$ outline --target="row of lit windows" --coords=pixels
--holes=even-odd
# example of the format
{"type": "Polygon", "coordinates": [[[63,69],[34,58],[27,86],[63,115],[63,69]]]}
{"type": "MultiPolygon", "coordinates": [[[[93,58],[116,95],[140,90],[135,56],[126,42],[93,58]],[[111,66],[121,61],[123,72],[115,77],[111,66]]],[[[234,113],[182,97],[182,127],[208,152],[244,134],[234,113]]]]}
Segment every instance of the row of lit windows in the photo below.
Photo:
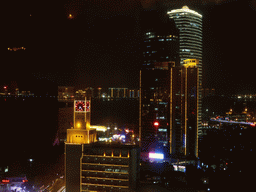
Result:
{"type": "Polygon", "coordinates": [[[180,38],[180,40],[187,39],[192,39],[196,41],[197,42],[202,42],[202,39],[204,39],[200,36],[193,35],[190,33],[183,33],[180,38]]]}
{"type": "Polygon", "coordinates": [[[197,48],[198,50],[198,48],[202,49],[202,45],[200,44],[194,43],[190,41],[182,41],[184,42],[180,42],[180,50],[183,49],[190,49],[190,47],[192,51],[194,46],[194,49],[195,47],[198,52],[197,48]]]}
{"type": "MultiPolygon", "coordinates": [[[[165,37],[163,38],[167,37],[165,38],[170,37],[178,37],[174,35],[160,36],[159,35],[156,37],[165,37]]],[[[147,32],[146,35],[155,35],[155,33],[153,32],[147,32]]]]}
{"type": "Polygon", "coordinates": [[[197,40],[202,40],[202,36],[199,35],[201,34],[195,33],[191,33],[186,32],[182,33],[182,35],[180,37],[180,39],[183,39],[187,37],[188,38],[193,38],[197,40]]]}
{"type": "Polygon", "coordinates": [[[92,186],[97,187],[103,187],[103,188],[107,187],[112,189],[115,188],[120,188],[118,189],[126,188],[130,188],[127,186],[120,186],[112,185],[98,184],[83,183],[81,184],[88,187],[92,186]]]}
{"type": "Polygon", "coordinates": [[[191,52],[197,56],[198,56],[202,55],[202,51],[194,49],[193,49],[189,51],[181,51],[180,49],[180,54],[184,56],[185,55],[190,55],[190,51],[191,52]]]}
{"type": "Polygon", "coordinates": [[[106,178],[121,179],[129,179],[129,175],[128,173],[114,172],[98,171],[86,171],[82,170],[82,176],[83,178],[88,177],[97,177],[106,178]]]}
{"type": "Polygon", "coordinates": [[[177,16],[179,17],[172,17],[170,18],[174,18],[175,21],[184,21],[188,20],[193,21],[197,21],[201,23],[202,23],[202,19],[197,17],[191,17],[191,15],[188,19],[188,17],[181,17],[177,16]]]}
{"type": "Polygon", "coordinates": [[[105,171],[112,172],[117,172],[128,173],[128,170],[122,169],[114,169],[108,168],[106,169],[105,170],[105,171]]]}
{"type": "Polygon", "coordinates": [[[89,157],[95,157],[97,161],[97,157],[101,157],[99,158],[105,157],[103,158],[105,161],[105,158],[129,158],[129,151],[127,155],[128,156],[123,156],[120,151],[118,154],[118,157],[117,155],[116,157],[117,153],[115,156],[113,152],[112,153],[108,155],[107,153],[107,156],[105,152],[104,151],[103,155],[83,155],[88,158],[86,159],[89,159],[89,157]]]}
{"type": "Polygon", "coordinates": [[[182,44],[183,46],[183,44],[188,42],[189,40],[191,43],[195,43],[194,44],[202,46],[202,40],[198,39],[199,38],[189,37],[187,36],[181,39],[180,40],[180,44],[182,44]]]}
{"type": "Polygon", "coordinates": [[[92,163],[81,163],[84,164],[90,165],[101,166],[110,166],[123,167],[130,167],[128,165],[124,165],[110,164],[106,164],[92,163]]]}
{"type": "Polygon", "coordinates": [[[193,32],[201,35],[202,34],[202,30],[201,30],[197,28],[193,28],[187,27],[182,25],[182,26],[177,25],[177,26],[181,32],[180,35],[180,37],[183,33],[188,32],[193,32]]]}
{"type": "Polygon", "coordinates": [[[190,28],[194,27],[192,28],[197,28],[201,29],[202,27],[202,23],[197,21],[198,20],[192,20],[194,21],[188,20],[183,20],[181,21],[177,20],[176,23],[178,25],[191,27],[190,28]]]}
{"type": "Polygon", "coordinates": [[[189,38],[191,39],[181,40],[180,42],[181,46],[182,46],[187,43],[191,43],[196,45],[202,47],[202,41],[194,41],[194,39],[189,38]]]}
{"type": "Polygon", "coordinates": [[[185,15],[175,15],[169,14],[170,18],[173,18],[178,20],[182,20],[191,19],[192,20],[193,19],[202,21],[202,18],[200,17],[198,17],[192,14],[184,16],[185,15]]]}
{"type": "MultiPolygon", "coordinates": [[[[201,65],[202,59],[201,61],[202,57],[201,58],[200,56],[196,58],[199,59],[199,66],[201,65]]],[[[183,57],[181,59],[182,63],[183,61],[184,60],[189,59],[191,58],[183,57]]],[[[200,72],[200,68],[199,67],[199,72],[200,72]]],[[[184,54],[185,56],[187,55],[185,54],[184,54]]]]}
{"type": "Polygon", "coordinates": [[[107,181],[103,182],[102,180],[95,181],[96,180],[89,180],[91,181],[85,180],[86,181],[82,183],[84,184],[91,185],[97,185],[93,187],[95,187],[101,185],[115,186],[120,187],[128,187],[129,183],[128,182],[124,182],[120,181],[110,180],[106,182],[107,181]],[[97,182],[99,181],[99,183],[97,182]]]}
{"type": "Polygon", "coordinates": [[[115,159],[111,158],[112,159],[108,158],[101,158],[97,160],[96,157],[94,160],[93,158],[87,159],[83,158],[82,164],[83,163],[89,163],[87,164],[91,163],[94,164],[92,163],[108,164],[112,164],[121,165],[119,166],[123,165],[127,165],[129,164],[128,159],[122,158],[118,158],[120,159],[114,158],[115,159]]]}
{"type": "Polygon", "coordinates": [[[187,32],[192,32],[200,34],[202,34],[202,30],[200,30],[196,28],[190,28],[185,26],[181,26],[183,27],[180,27],[180,31],[182,31],[182,33],[187,32]]]}
{"type": "Polygon", "coordinates": [[[87,172],[91,173],[89,172],[102,173],[107,173],[114,174],[112,173],[116,174],[120,174],[118,175],[123,174],[128,174],[128,170],[127,172],[120,172],[106,171],[92,170],[82,170],[83,172],[87,172]]]}
{"type": "MultiPolygon", "coordinates": [[[[169,41],[176,41],[176,39],[169,38],[167,39],[158,39],[158,41],[166,41],[164,40],[169,41]]],[[[156,36],[150,36],[147,38],[154,38],[156,36]]],[[[146,40],[143,42],[150,42],[152,40],[146,40]]]]}
{"type": "MultiPolygon", "coordinates": [[[[191,59],[189,58],[190,54],[191,53],[185,53],[183,52],[180,54],[181,58],[181,62],[183,62],[183,60],[187,59],[191,59]]],[[[195,53],[193,56],[193,57],[198,59],[199,57],[199,55],[195,53]]],[[[202,62],[199,61],[199,69],[201,66],[202,62]]]]}
{"type": "Polygon", "coordinates": [[[198,46],[199,47],[193,46],[191,46],[195,44],[192,44],[186,43],[186,46],[184,46],[184,44],[179,47],[184,48],[182,47],[187,48],[189,48],[193,50],[194,47],[195,51],[197,49],[198,50],[202,50],[202,48],[198,46]]]}
{"type": "Polygon", "coordinates": [[[186,24],[190,24],[190,25],[195,27],[200,26],[201,28],[202,24],[202,21],[199,19],[194,19],[196,20],[192,19],[184,19],[180,20],[182,19],[178,19],[175,21],[177,24],[181,24],[185,23],[186,24]],[[194,24],[196,25],[193,25],[194,24]]]}
{"type": "Polygon", "coordinates": [[[90,170],[100,171],[115,172],[119,172],[128,173],[128,168],[116,167],[114,168],[110,166],[98,166],[96,165],[92,166],[85,164],[83,164],[83,169],[90,170]]]}
{"type": "MultiPolygon", "coordinates": [[[[127,179],[123,179],[117,178],[119,179],[114,178],[110,178],[100,177],[86,177],[87,180],[92,179],[98,180],[97,179],[105,181],[106,180],[112,180],[125,181],[130,181],[127,179]]],[[[83,178],[85,178],[84,176],[83,178]]]]}

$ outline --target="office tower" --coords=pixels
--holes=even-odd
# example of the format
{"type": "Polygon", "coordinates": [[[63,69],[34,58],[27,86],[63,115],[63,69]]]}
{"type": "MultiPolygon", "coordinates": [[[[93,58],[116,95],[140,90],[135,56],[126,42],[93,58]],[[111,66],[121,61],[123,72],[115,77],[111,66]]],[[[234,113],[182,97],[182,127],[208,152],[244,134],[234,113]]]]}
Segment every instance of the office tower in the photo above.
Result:
{"type": "Polygon", "coordinates": [[[165,154],[165,156],[169,154],[169,149],[170,127],[169,123],[170,107],[169,99],[170,89],[170,78],[169,71],[170,65],[176,65],[179,61],[178,53],[179,47],[179,33],[175,25],[174,21],[167,18],[159,19],[157,12],[149,14],[156,16],[152,19],[146,28],[145,26],[144,37],[144,41],[142,44],[142,50],[143,54],[142,61],[142,67],[140,73],[140,107],[139,130],[140,143],[142,152],[160,152],[165,154]]]}
{"type": "Polygon", "coordinates": [[[194,157],[198,157],[198,128],[201,122],[199,120],[199,89],[199,70],[198,65],[199,61],[196,59],[189,59],[184,61],[183,66],[179,67],[172,67],[170,70],[170,128],[170,153],[174,155],[178,155],[184,157],[189,156],[194,157]]]}
{"type": "MultiPolygon", "coordinates": [[[[183,6],[182,9],[178,9],[172,10],[166,13],[168,14],[170,19],[174,19],[176,26],[179,30],[180,38],[179,37],[180,43],[179,53],[180,59],[180,64],[183,65],[185,60],[193,58],[199,60],[199,62],[197,66],[199,69],[199,85],[200,89],[199,96],[198,117],[200,122],[201,120],[201,101],[202,95],[201,97],[202,79],[202,15],[195,11],[188,8],[187,6],[183,6]]],[[[199,135],[201,132],[201,124],[199,124],[199,135]]]]}
{"type": "Polygon", "coordinates": [[[198,59],[199,61],[199,70],[201,73],[202,61],[202,15],[190,9],[186,6],[183,6],[182,9],[176,9],[169,12],[166,13],[168,13],[170,18],[174,19],[176,26],[179,30],[180,36],[180,47],[179,51],[180,57],[180,64],[183,65],[184,63],[183,61],[187,59],[194,58],[198,59]]]}
{"type": "Polygon", "coordinates": [[[198,65],[199,61],[196,59],[184,60],[184,66],[175,66],[175,62],[169,61],[170,62],[155,63],[154,68],[141,70],[140,75],[140,86],[141,90],[140,109],[140,133],[142,152],[152,152],[163,153],[165,156],[169,154],[177,158],[198,157],[198,128],[200,124],[199,118],[199,70],[198,65]]]}

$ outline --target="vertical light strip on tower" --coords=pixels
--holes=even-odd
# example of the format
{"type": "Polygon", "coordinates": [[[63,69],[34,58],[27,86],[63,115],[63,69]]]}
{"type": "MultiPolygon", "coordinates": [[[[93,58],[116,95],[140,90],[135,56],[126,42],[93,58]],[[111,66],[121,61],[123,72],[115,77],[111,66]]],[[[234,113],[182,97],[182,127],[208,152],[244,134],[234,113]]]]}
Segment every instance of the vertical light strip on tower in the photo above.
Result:
{"type": "Polygon", "coordinates": [[[140,72],[140,83],[139,87],[140,91],[139,106],[139,145],[141,148],[141,130],[142,132],[141,127],[141,114],[142,116],[141,111],[141,103],[142,97],[141,82],[141,69],[140,72]]]}
{"type": "MultiPolygon", "coordinates": [[[[86,113],[86,109],[85,110],[85,121],[86,129],[88,129],[87,126],[87,122],[86,113]]],[[[87,98],[85,96],[85,108],[86,108],[86,104],[87,98]]],[[[88,136],[89,137],[89,133],[88,136]]],[[[90,127],[89,128],[90,130],[90,127]]],[[[88,138],[88,139],[89,139],[90,138],[88,138]]]]}
{"type": "Polygon", "coordinates": [[[187,97],[187,67],[185,67],[185,138],[184,136],[185,142],[184,140],[185,144],[185,156],[187,151],[187,145],[186,147],[187,141],[187,102],[188,104],[187,97]]]}
{"type": "Polygon", "coordinates": [[[170,138],[169,144],[170,142],[170,155],[172,152],[172,147],[173,143],[172,138],[173,140],[172,136],[173,126],[173,117],[172,119],[173,112],[172,114],[173,110],[172,112],[173,108],[172,106],[173,104],[173,89],[172,85],[173,81],[172,82],[173,76],[173,69],[174,68],[170,67],[170,123],[169,121],[170,127],[170,136],[169,140],[170,138]]]}
{"type": "Polygon", "coordinates": [[[199,79],[199,74],[198,76],[199,72],[199,68],[197,68],[197,120],[196,124],[197,122],[196,127],[197,127],[196,134],[196,157],[198,157],[198,131],[199,123],[202,123],[198,121],[200,120],[200,119],[198,115],[199,115],[199,107],[198,109],[199,105],[199,91],[200,91],[199,87],[200,89],[199,82],[200,84],[199,79]]]}

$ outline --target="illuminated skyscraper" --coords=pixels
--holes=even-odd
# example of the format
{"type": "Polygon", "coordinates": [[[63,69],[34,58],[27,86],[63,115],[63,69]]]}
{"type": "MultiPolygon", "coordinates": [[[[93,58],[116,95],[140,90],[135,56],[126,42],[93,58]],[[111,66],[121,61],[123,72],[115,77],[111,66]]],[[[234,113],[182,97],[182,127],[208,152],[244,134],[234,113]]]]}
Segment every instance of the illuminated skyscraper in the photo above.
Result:
{"type": "Polygon", "coordinates": [[[179,30],[180,34],[180,47],[179,51],[180,57],[180,64],[183,65],[184,63],[183,61],[187,59],[194,58],[195,58],[199,60],[199,71],[201,71],[202,63],[202,15],[190,9],[186,6],[185,6],[181,8],[183,9],[176,9],[169,12],[168,12],[170,19],[174,19],[176,26],[179,30]]]}
{"type": "MultiPolygon", "coordinates": [[[[184,63],[184,60],[190,59],[192,58],[200,60],[197,66],[199,69],[199,86],[200,90],[199,95],[199,104],[198,108],[199,112],[198,119],[199,117],[199,121],[201,121],[201,101],[202,95],[201,97],[202,79],[202,15],[195,11],[190,9],[186,6],[183,6],[182,9],[177,9],[167,12],[170,18],[174,19],[176,26],[179,30],[180,37],[179,40],[180,46],[179,51],[180,61],[181,67],[184,63]]],[[[201,130],[201,125],[199,125],[199,135],[201,130]]]]}
{"type": "MultiPolygon", "coordinates": [[[[169,72],[170,66],[179,63],[179,33],[175,25],[174,21],[168,18],[164,21],[160,19],[153,18],[145,29],[144,40],[142,49],[143,53],[142,58],[142,65],[140,75],[140,106],[139,131],[141,140],[140,144],[143,152],[161,152],[166,155],[169,154],[170,144],[169,146],[170,130],[169,118],[170,112],[169,98],[170,90],[170,76],[169,72]]],[[[157,13],[155,17],[158,17],[157,13]]]]}
{"type": "Polygon", "coordinates": [[[195,59],[184,60],[184,65],[180,67],[175,67],[170,68],[170,132],[170,154],[178,154],[182,156],[191,156],[198,157],[198,128],[200,124],[199,117],[198,119],[199,113],[199,70],[198,65],[199,61],[195,59]]]}

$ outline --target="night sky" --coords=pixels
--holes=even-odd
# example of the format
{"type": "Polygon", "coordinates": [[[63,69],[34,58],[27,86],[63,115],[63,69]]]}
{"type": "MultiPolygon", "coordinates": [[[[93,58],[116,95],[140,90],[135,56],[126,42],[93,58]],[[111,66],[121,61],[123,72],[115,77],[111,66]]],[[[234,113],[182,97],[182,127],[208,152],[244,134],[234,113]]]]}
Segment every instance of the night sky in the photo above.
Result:
{"type": "Polygon", "coordinates": [[[1,67],[0,86],[7,85],[16,85],[22,90],[32,90],[43,86],[52,89],[59,85],[69,85],[77,88],[92,87],[122,87],[137,88],[139,84],[139,69],[141,65],[140,54],[143,27],[146,22],[144,15],[151,10],[167,11],[173,9],[180,8],[185,5],[203,15],[203,87],[215,88],[218,93],[236,93],[244,91],[255,92],[255,72],[254,61],[256,38],[255,34],[256,24],[256,1],[216,0],[192,0],[188,1],[176,0],[71,0],[57,0],[33,1],[25,0],[23,1],[10,1],[1,4],[2,10],[1,22],[2,40],[0,44],[1,52],[1,67]],[[19,47],[26,47],[25,51],[21,50],[9,52],[6,48],[19,47]],[[69,14],[72,14],[72,18],[68,18],[69,14]]]}

